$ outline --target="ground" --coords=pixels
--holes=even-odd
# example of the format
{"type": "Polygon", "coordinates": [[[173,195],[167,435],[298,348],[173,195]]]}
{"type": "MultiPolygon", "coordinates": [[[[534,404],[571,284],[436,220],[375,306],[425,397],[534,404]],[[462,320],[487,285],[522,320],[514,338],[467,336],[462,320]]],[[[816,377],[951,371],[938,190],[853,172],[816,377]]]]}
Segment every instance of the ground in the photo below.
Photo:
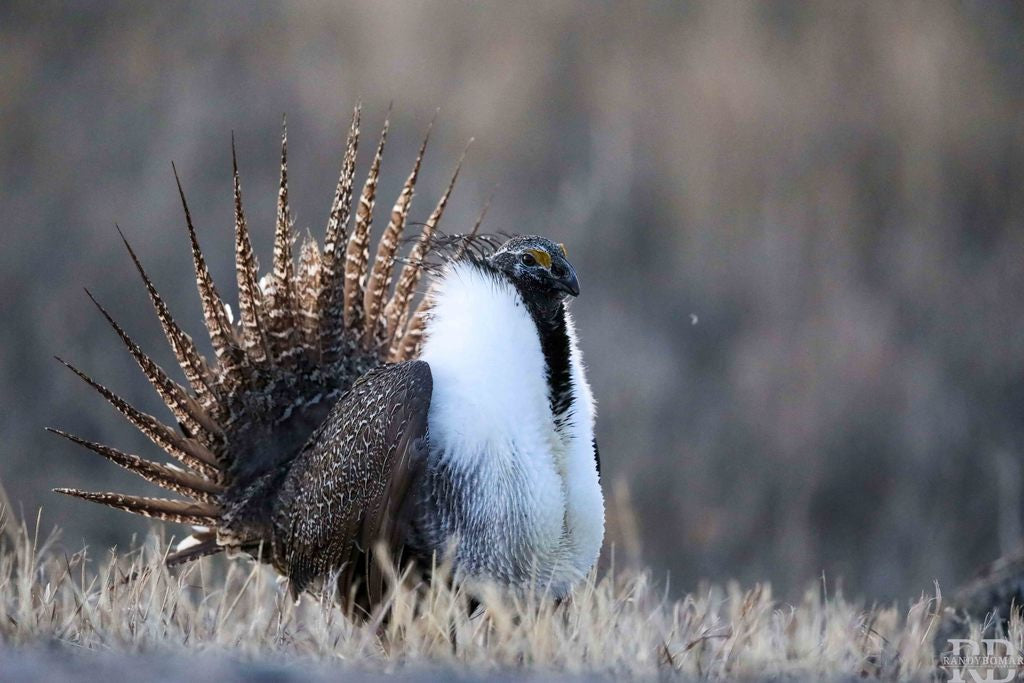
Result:
{"type": "MultiPolygon", "coordinates": [[[[609,570],[590,578],[568,603],[491,597],[482,612],[470,617],[465,596],[446,587],[402,588],[391,595],[391,619],[352,623],[331,602],[306,596],[296,602],[272,571],[245,560],[209,559],[169,571],[160,562],[167,545],[155,534],[130,552],[66,552],[56,536],[46,537],[9,522],[0,542],[0,660],[8,672],[54,679],[80,679],[84,672],[98,680],[145,670],[156,677],[189,681],[241,679],[256,675],[317,681],[345,670],[371,679],[387,673],[409,681],[430,678],[439,671],[467,679],[514,676],[731,678],[848,678],[925,679],[943,675],[936,662],[935,636],[941,625],[941,592],[900,605],[866,607],[815,584],[796,605],[775,600],[768,585],[707,587],[678,599],[646,573],[609,570]]],[[[1011,625],[1011,637],[1020,642],[1020,625],[1011,625]]]]}

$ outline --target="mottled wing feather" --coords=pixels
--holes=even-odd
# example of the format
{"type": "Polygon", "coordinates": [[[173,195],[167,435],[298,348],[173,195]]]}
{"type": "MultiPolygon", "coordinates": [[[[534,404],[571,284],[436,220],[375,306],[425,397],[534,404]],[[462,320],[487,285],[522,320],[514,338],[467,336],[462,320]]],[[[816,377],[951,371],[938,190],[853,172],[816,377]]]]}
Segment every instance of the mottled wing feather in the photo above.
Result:
{"type": "MultiPolygon", "coordinates": [[[[294,593],[302,591],[314,578],[338,571],[339,599],[348,604],[349,589],[366,577],[367,568],[376,565],[371,553],[378,539],[393,540],[398,511],[425,441],[432,382],[429,366],[421,360],[378,368],[364,375],[336,405],[302,453],[294,460],[275,504],[275,531],[282,556],[275,558],[280,569],[290,577],[294,593]]],[[[373,595],[379,597],[379,579],[373,595]]]]}
{"type": "MultiPolygon", "coordinates": [[[[381,543],[391,551],[391,557],[395,557],[401,548],[405,531],[403,518],[409,490],[420,465],[427,457],[428,439],[426,433],[426,417],[430,396],[428,391],[423,408],[421,425],[417,414],[417,422],[413,425],[406,420],[391,420],[388,425],[389,443],[397,443],[397,451],[394,464],[387,478],[387,486],[383,494],[377,498],[373,507],[368,508],[363,516],[361,527],[360,547],[372,550],[381,543]]],[[[376,561],[371,553],[365,553],[365,587],[369,605],[379,605],[384,599],[385,578],[381,562],[376,561]]],[[[426,378],[430,379],[429,368],[425,362],[419,361],[425,368],[426,378]]]]}

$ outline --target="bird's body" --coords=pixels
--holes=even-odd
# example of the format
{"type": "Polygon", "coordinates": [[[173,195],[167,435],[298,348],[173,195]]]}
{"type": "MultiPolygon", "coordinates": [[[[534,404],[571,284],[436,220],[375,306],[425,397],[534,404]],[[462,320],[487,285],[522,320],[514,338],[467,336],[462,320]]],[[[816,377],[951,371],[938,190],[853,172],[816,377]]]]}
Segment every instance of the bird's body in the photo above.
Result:
{"type": "Polygon", "coordinates": [[[358,131],[357,109],[322,250],[309,238],[303,245],[297,269],[293,263],[284,146],[273,271],[260,279],[249,242],[237,170],[235,174],[236,246],[240,321],[233,323],[210,278],[186,204],[185,210],[205,319],[216,354],[216,364],[203,359],[173,319],[135,255],[131,252],[190,388],[173,382],[101,308],[176,418],[178,431],[141,412],[75,369],[156,444],[190,470],[167,466],[69,435],[63,435],[186,499],[174,500],[60,489],[66,493],[136,513],[195,526],[196,531],[167,559],[171,565],[222,551],[248,554],[268,562],[289,579],[294,593],[321,586],[331,576],[340,602],[370,611],[382,602],[386,580],[375,552],[382,542],[389,555],[431,562],[436,554],[452,561],[457,578],[473,590],[482,582],[563,597],[594,567],[603,540],[604,516],[594,429],[594,405],[566,301],[580,292],[563,247],[537,236],[515,237],[497,248],[491,240],[457,239],[453,255],[440,250],[433,236],[455,178],[431,215],[393,285],[392,271],[426,141],[394,207],[373,261],[369,260],[369,232],[387,123],[357,205],[353,230],[348,234],[358,131]],[[442,256],[420,305],[413,300],[428,255],[442,256]]]}
{"type": "Polygon", "coordinates": [[[593,445],[594,407],[568,311],[559,311],[560,344],[568,359],[567,399],[554,408],[552,374],[561,371],[542,349],[538,326],[512,282],[484,264],[465,261],[452,266],[437,283],[421,359],[429,364],[434,387],[428,421],[430,439],[425,477],[419,491],[416,524],[429,550],[441,551],[457,537],[456,566],[468,576],[523,586],[533,579],[554,596],[563,596],[594,566],[603,536],[603,507],[593,445]]]}

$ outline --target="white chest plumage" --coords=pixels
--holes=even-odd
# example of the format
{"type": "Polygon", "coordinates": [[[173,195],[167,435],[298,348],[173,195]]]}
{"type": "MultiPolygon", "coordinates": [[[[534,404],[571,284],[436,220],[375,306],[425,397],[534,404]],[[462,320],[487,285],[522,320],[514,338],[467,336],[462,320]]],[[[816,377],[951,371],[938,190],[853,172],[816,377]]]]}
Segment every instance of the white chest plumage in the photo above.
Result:
{"type": "Polygon", "coordinates": [[[429,363],[434,382],[429,416],[430,466],[442,474],[433,494],[440,510],[424,511],[442,520],[434,544],[456,541],[456,567],[468,575],[515,584],[536,578],[554,595],[563,596],[594,566],[604,538],[604,509],[593,446],[594,406],[571,321],[566,312],[572,404],[557,426],[549,401],[546,365],[537,328],[514,286],[503,278],[470,263],[459,263],[439,280],[421,358],[429,363]]]}

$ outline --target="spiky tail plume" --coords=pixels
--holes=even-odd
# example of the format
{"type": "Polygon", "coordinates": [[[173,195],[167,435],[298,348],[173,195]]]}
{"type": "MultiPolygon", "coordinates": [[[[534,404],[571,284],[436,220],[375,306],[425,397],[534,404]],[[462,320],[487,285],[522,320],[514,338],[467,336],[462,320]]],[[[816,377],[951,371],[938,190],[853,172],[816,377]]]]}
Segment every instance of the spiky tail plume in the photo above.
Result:
{"type": "Polygon", "coordinates": [[[98,392],[179,465],[162,464],[57,430],[51,430],[182,498],[164,499],[62,488],[56,491],[138,514],[198,527],[198,533],[167,560],[175,564],[228,548],[247,550],[264,541],[269,520],[260,499],[325,417],[332,404],[361,376],[378,365],[416,357],[421,320],[416,292],[423,266],[435,249],[434,237],[462,165],[461,159],[439,201],[420,230],[394,286],[393,275],[430,132],[425,137],[391,212],[371,264],[369,260],[372,220],[389,122],[385,122],[368,174],[352,210],[361,108],[355,107],[322,247],[309,235],[302,243],[297,267],[292,256],[293,228],[288,198],[287,129],[282,125],[281,167],[271,272],[261,278],[250,238],[233,135],[231,142],[234,210],[234,245],[239,317],[233,321],[209,271],[177,169],[173,172],[182,204],[204,322],[214,351],[214,359],[203,358],[190,336],[179,327],[127,239],[121,237],[155,309],[162,328],[187,382],[182,386],[144,352],[96,299],[92,299],[175,418],[177,429],[141,411],[69,363],[61,361],[98,392]]]}

